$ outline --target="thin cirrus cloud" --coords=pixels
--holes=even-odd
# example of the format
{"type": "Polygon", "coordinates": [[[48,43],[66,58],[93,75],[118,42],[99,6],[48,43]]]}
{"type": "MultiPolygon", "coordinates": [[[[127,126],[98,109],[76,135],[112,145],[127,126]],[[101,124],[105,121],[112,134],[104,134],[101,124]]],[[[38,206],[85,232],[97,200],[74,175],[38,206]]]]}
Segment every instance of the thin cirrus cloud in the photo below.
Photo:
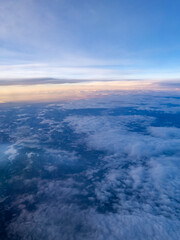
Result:
{"type": "Polygon", "coordinates": [[[44,84],[48,82],[45,80],[51,78],[62,79],[67,79],[68,83],[71,79],[75,81],[80,80],[102,80],[100,81],[109,80],[143,80],[147,81],[152,80],[164,80],[179,82],[180,71],[177,69],[163,69],[159,70],[155,69],[150,69],[148,70],[132,67],[132,63],[128,62],[128,60],[124,60],[114,61],[107,61],[88,59],[83,59],[83,58],[73,62],[70,59],[68,64],[68,59],[62,60],[58,63],[51,64],[47,63],[37,63],[15,64],[6,64],[0,65],[0,84],[5,85],[4,80],[7,80],[7,84],[9,86],[11,79],[16,79],[15,83],[27,84],[38,84],[39,81],[35,82],[38,78],[45,79],[44,84]],[[127,68],[128,64],[130,66],[127,68]],[[21,80],[24,79],[24,82],[21,80]],[[126,65],[126,67],[123,66],[126,65]]]}
{"type": "Polygon", "coordinates": [[[34,78],[41,77],[70,78],[103,78],[138,78],[178,78],[180,74],[178,69],[179,63],[179,41],[180,37],[178,24],[179,16],[178,7],[180,2],[176,1],[173,6],[167,2],[161,1],[157,5],[157,1],[145,2],[140,0],[127,2],[123,0],[110,2],[106,0],[102,2],[92,1],[76,1],[70,0],[66,1],[62,0],[58,1],[54,0],[50,1],[20,0],[14,1],[12,0],[0,1],[0,70],[1,68],[0,78],[23,78],[27,77],[34,78]],[[5,64],[9,67],[7,69],[3,68],[5,64]],[[29,67],[33,62],[34,66],[29,67]]]}

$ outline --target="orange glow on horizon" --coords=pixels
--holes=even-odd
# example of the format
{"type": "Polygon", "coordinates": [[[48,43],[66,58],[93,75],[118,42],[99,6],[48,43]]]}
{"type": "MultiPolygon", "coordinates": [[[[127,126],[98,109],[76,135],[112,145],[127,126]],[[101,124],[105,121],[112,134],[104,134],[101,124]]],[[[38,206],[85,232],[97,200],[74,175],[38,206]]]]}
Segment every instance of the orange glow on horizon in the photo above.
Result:
{"type": "Polygon", "coordinates": [[[164,88],[160,87],[158,84],[150,82],[134,81],[118,81],[100,82],[95,82],[72,83],[64,84],[52,84],[30,85],[24,85],[0,86],[0,102],[41,102],[52,101],[77,99],[81,99],[95,96],[99,94],[103,94],[103,91],[106,91],[107,95],[109,91],[132,91],[136,90],[140,91],[151,90],[157,91],[158,90],[164,90],[164,88]]]}

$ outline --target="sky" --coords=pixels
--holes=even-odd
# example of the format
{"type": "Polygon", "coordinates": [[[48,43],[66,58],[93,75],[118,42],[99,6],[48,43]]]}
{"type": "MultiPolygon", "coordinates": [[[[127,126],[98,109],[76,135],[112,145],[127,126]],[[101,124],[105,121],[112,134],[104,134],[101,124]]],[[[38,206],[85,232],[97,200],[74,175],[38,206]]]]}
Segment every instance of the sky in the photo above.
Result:
{"type": "Polygon", "coordinates": [[[111,0],[85,0],[0,0],[0,79],[31,78],[43,78],[47,77],[63,79],[114,80],[137,79],[159,79],[163,80],[180,78],[180,30],[179,26],[180,20],[180,2],[177,0],[172,1],[168,0],[111,0]]]}

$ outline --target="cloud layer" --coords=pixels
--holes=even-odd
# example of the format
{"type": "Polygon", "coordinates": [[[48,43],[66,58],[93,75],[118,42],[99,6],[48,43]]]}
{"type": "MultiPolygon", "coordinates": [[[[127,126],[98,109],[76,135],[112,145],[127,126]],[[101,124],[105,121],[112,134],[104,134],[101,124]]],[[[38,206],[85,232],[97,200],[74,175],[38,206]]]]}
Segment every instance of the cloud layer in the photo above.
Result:
{"type": "Polygon", "coordinates": [[[0,236],[9,239],[60,239],[67,240],[72,239],[107,240],[124,239],[152,240],[150,239],[178,240],[180,236],[179,200],[180,196],[179,186],[180,178],[179,174],[180,164],[179,160],[180,156],[180,126],[178,121],[180,112],[179,97],[166,92],[130,93],[123,93],[115,93],[96,98],[51,104],[8,105],[4,104],[0,111],[1,116],[0,125],[0,135],[2,160],[0,164],[0,174],[3,185],[3,190],[0,194],[0,202],[2,206],[2,214],[0,218],[3,227],[0,232],[0,236]]]}

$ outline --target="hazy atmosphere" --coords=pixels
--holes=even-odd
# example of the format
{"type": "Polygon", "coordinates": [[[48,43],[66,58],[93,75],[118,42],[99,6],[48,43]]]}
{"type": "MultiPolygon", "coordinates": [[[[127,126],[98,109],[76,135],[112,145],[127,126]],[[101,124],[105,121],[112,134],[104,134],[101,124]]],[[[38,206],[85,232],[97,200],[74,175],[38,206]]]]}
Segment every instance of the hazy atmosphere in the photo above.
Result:
{"type": "Polygon", "coordinates": [[[163,240],[180,240],[180,74],[180,2],[167,0],[103,0],[97,1],[91,0],[0,0],[0,240],[163,240]]]}
{"type": "Polygon", "coordinates": [[[105,0],[96,1],[72,0],[4,0],[0,0],[0,78],[12,78],[45,77],[85,79],[101,79],[108,78],[109,80],[116,79],[158,78],[163,79],[179,78],[180,50],[180,33],[179,28],[180,14],[179,16],[180,2],[177,0],[172,1],[166,0],[154,0],[150,1],[146,0],[115,0],[111,1],[105,0]]]}

